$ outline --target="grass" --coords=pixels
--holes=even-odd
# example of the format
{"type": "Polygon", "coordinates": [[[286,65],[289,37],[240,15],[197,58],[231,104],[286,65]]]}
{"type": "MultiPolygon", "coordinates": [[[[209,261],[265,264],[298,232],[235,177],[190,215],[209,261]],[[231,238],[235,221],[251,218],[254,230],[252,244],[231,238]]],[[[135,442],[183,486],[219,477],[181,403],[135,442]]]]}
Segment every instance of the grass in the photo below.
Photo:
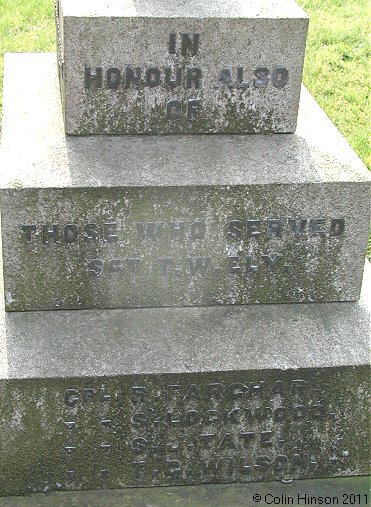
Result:
{"type": "Polygon", "coordinates": [[[310,24],[304,73],[304,83],[365,163],[370,168],[371,162],[369,146],[370,131],[369,100],[370,75],[369,70],[370,45],[368,40],[369,24],[369,0],[299,0],[298,2],[310,16],[310,24]]]}
{"type": "MultiPolygon", "coordinates": [[[[371,159],[369,141],[370,137],[369,94],[370,77],[369,70],[370,45],[368,41],[369,21],[369,0],[297,0],[311,18],[310,24],[304,73],[304,83],[365,163],[370,169],[371,159]]],[[[3,52],[55,51],[55,33],[53,15],[53,0],[0,0],[0,97],[2,93],[3,65],[3,52]]],[[[371,242],[368,249],[371,258],[371,242]]],[[[25,76],[25,79],[32,79],[32,76],[25,76]]]]}
{"type": "MultiPolygon", "coordinates": [[[[38,52],[55,51],[55,32],[53,16],[54,12],[54,7],[53,0],[0,0],[0,97],[0,108],[2,103],[3,61],[4,52],[38,52]]],[[[25,79],[32,79],[32,76],[25,76],[25,79]]]]}

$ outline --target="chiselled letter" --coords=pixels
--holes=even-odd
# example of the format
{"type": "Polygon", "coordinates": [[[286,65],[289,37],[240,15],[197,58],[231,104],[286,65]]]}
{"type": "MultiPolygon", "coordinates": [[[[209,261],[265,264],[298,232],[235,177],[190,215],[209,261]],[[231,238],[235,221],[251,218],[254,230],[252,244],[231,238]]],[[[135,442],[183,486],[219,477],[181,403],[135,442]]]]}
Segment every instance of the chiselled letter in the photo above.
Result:
{"type": "Polygon", "coordinates": [[[304,419],[306,416],[307,410],[305,405],[298,405],[294,407],[293,408],[293,417],[294,421],[298,422],[304,420],[304,419]]]}
{"type": "Polygon", "coordinates": [[[224,414],[226,423],[227,422],[230,422],[234,424],[238,424],[240,421],[239,417],[240,415],[240,408],[234,408],[230,410],[226,410],[224,414]]]}
{"type": "Polygon", "coordinates": [[[178,413],[177,415],[172,412],[166,412],[166,419],[170,427],[171,426],[177,426],[181,425],[180,415],[178,413]]]}
{"type": "Polygon", "coordinates": [[[298,220],[300,219],[289,219],[289,223],[291,231],[296,235],[294,236],[299,236],[300,234],[304,233],[308,222],[306,219],[298,220]]]}
{"type": "Polygon", "coordinates": [[[170,67],[166,67],[165,70],[165,83],[168,87],[172,89],[176,87],[181,85],[182,75],[182,70],[180,67],[175,69],[175,71],[173,71],[170,67]]]}
{"type": "Polygon", "coordinates": [[[148,442],[146,438],[142,437],[136,437],[131,441],[130,446],[133,452],[138,454],[146,451],[148,442]]]}
{"type": "Polygon", "coordinates": [[[285,389],[284,391],[284,386],[283,381],[279,380],[276,380],[274,384],[272,390],[272,394],[275,395],[284,395],[285,389]]]}
{"type": "Polygon", "coordinates": [[[183,398],[184,401],[193,400],[200,400],[201,396],[198,388],[197,385],[193,384],[191,384],[187,390],[183,398]]]}
{"type": "Polygon", "coordinates": [[[199,47],[199,43],[200,37],[198,33],[193,34],[193,38],[192,39],[190,35],[186,33],[185,34],[181,34],[181,53],[184,57],[185,56],[189,53],[193,56],[197,54],[199,47]]]}
{"type": "Polygon", "coordinates": [[[289,73],[287,69],[284,67],[278,67],[272,70],[272,84],[277,88],[281,88],[287,84],[288,82],[289,73]]]}
{"type": "Polygon", "coordinates": [[[180,240],[184,238],[184,231],[185,227],[184,226],[184,222],[171,222],[169,223],[170,235],[170,239],[172,240],[176,239],[180,240]]]}
{"type": "Polygon", "coordinates": [[[232,77],[231,70],[228,68],[223,68],[220,72],[219,76],[218,85],[222,85],[224,84],[228,86],[231,86],[232,81],[232,77]]]}
{"type": "Polygon", "coordinates": [[[258,266],[253,264],[253,259],[251,255],[247,255],[246,258],[246,271],[250,273],[257,273],[259,268],[258,267],[258,266]]]}
{"type": "Polygon", "coordinates": [[[325,234],[325,230],[324,232],[323,227],[325,223],[325,219],[323,218],[315,218],[310,221],[310,227],[311,235],[314,236],[324,236],[325,234]]]}
{"type": "Polygon", "coordinates": [[[283,255],[279,254],[269,254],[271,255],[262,254],[261,257],[266,261],[268,268],[268,269],[270,272],[274,272],[276,269],[277,264],[283,257],[283,255]]]}
{"type": "Polygon", "coordinates": [[[146,83],[150,88],[158,86],[160,83],[160,69],[154,67],[152,68],[147,69],[146,74],[146,83]]]}
{"type": "Polygon", "coordinates": [[[237,449],[238,447],[236,443],[233,435],[229,432],[227,432],[222,438],[218,446],[219,449],[237,449]]]}
{"type": "Polygon", "coordinates": [[[207,418],[207,425],[211,425],[216,423],[218,422],[220,418],[217,410],[215,410],[211,409],[206,412],[207,418]]]}
{"type": "Polygon", "coordinates": [[[96,393],[95,389],[91,388],[84,388],[82,391],[82,397],[84,401],[90,401],[94,398],[96,393]]]}
{"type": "Polygon", "coordinates": [[[63,230],[63,237],[65,242],[67,243],[71,243],[75,241],[79,238],[78,229],[77,225],[73,224],[66,224],[63,230]]]}
{"type": "Polygon", "coordinates": [[[94,277],[98,277],[102,275],[104,267],[104,261],[100,259],[92,259],[88,264],[88,272],[90,276],[94,277]]]}
{"type": "Polygon", "coordinates": [[[169,399],[176,398],[179,392],[181,386],[178,384],[171,384],[167,385],[167,398],[169,399]]]}
{"type": "Polygon", "coordinates": [[[226,233],[227,236],[237,239],[241,237],[242,233],[242,222],[239,220],[231,220],[228,224],[228,229],[226,233]]]}
{"type": "Polygon", "coordinates": [[[242,67],[238,67],[237,70],[237,79],[238,87],[242,89],[248,88],[250,86],[250,82],[248,81],[244,81],[243,78],[243,69],[242,67]]]}
{"type": "Polygon", "coordinates": [[[310,410],[311,416],[315,419],[322,419],[325,417],[326,413],[325,406],[319,403],[310,406],[310,410]]]}
{"type": "Polygon", "coordinates": [[[330,232],[330,236],[334,237],[335,236],[340,236],[344,233],[345,227],[345,220],[343,219],[331,219],[330,232]]]}
{"type": "Polygon", "coordinates": [[[198,423],[200,422],[200,415],[198,411],[196,410],[188,410],[185,414],[184,421],[186,426],[193,426],[198,423]]]}
{"type": "Polygon", "coordinates": [[[182,116],[182,105],[180,101],[175,99],[171,100],[166,103],[166,111],[167,119],[174,120],[179,120],[182,116]]]}
{"type": "Polygon", "coordinates": [[[138,428],[146,428],[148,425],[149,424],[147,415],[144,413],[135,413],[131,418],[131,423],[133,427],[138,428]]]}
{"type": "Polygon", "coordinates": [[[142,478],[142,474],[143,470],[146,465],[146,462],[144,461],[136,461],[131,463],[134,469],[134,476],[136,480],[141,480],[142,478]]]}
{"type": "Polygon", "coordinates": [[[107,393],[105,388],[103,385],[100,389],[100,401],[103,402],[107,402],[111,401],[112,397],[112,396],[107,393]]]}
{"type": "Polygon", "coordinates": [[[146,387],[140,386],[133,386],[132,389],[132,402],[135,403],[144,402],[145,400],[145,396],[147,391],[146,387]]]}
{"type": "Polygon", "coordinates": [[[252,466],[248,464],[247,459],[248,458],[242,457],[240,459],[240,464],[239,469],[240,473],[250,473],[252,470],[252,466]]]}
{"type": "Polygon", "coordinates": [[[78,392],[76,389],[67,389],[65,393],[65,395],[64,400],[66,405],[70,407],[74,407],[79,401],[79,397],[78,392]]]}
{"type": "Polygon", "coordinates": [[[137,222],[137,227],[138,235],[140,239],[145,239],[149,238],[154,240],[160,236],[162,232],[164,227],[164,223],[162,222],[137,222]]]}
{"type": "Polygon", "coordinates": [[[206,273],[208,268],[211,261],[211,257],[197,257],[191,258],[192,257],[188,258],[189,264],[189,270],[190,274],[195,275],[199,273],[204,274],[206,273]]]}
{"type": "Polygon", "coordinates": [[[104,241],[110,242],[110,243],[118,241],[119,237],[117,233],[117,224],[116,220],[111,222],[107,222],[103,224],[103,235],[104,241]]]}
{"type": "Polygon", "coordinates": [[[247,394],[249,389],[246,385],[242,383],[237,382],[232,384],[228,387],[228,393],[233,399],[237,399],[242,397],[246,395],[247,394]]]}
{"type": "Polygon", "coordinates": [[[210,445],[215,435],[216,434],[210,433],[206,433],[204,434],[200,434],[199,437],[201,441],[203,446],[206,448],[210,448],[210,445]]]}
{"type": "Polygon", "coordinates": [[[169,273],[169,267],[174,263],[174,259],[172,258],[158,258],[158,261],[160,265],[161,273],[163,276],[167,276],[169,273]]]}
{"type": "Polygon", "coordinates": [[[287,417],[287,411],[285,407],[277,407],[273,412],[273,417],[275,422],[284,422],[287,417]]]}
{"type": "Polygon", "coordinates": [[[199,111],[199,110],[201,106],[201,100],[197,99],[190,99],[189,101],[188,99],[187,119],[189,120],[193,120],[199,111]]]}
{"type": "Polygon", "coordinates": [[[246,220],[246,234],[248,238],[252,238],[253,237],[257,238],[261,233],[258,229],[258,225],[262,222],[259,220],[246,220]]]}
{"type": "Polygon", "coordinates": [[[176,52],[176,33],[171,33],[169,37],[169,53],[171,54],[175,54],[176,52]]]}
{"type": "Polygon", "coordinates": [[[188,67],[186,70],[186,88],[189,89],[193,87],[198,90],[201,86],[202,73],[201,69],[188,67]]]}
{"type": "Polygon", "coordinates": [[[255,432],[240,432],[240,436],[243,441],[244,445],[245,448],[249,446],[254,438],[255,438],[255,432]]]}
{"type": "Polygon", "coordinates": [[[236,274],[240,273],[241,269],[241,267],[239,263],[239,257],[237,256],[228,256],[228,268],[230,273],[236,274]]]}
{"type": "Polygon", "coordinates": [[[267,86],[269,79],[269,69],[265,67],[258,67],[254,72],[255,77],[253,81],[254,86],[258,88],[261,88],[267,86]]]}
{"type": "Polygon", "coordinates": [[[35,232],[36,232],[36,225],[31,224],[29,225],[22,225],[20,226],[22,230],[25,234],[25,238],[28,243],[32,241],[32,233],[35,232]]]}
{"type": "Polygon", "coordinates": [[[175,479],[181,476],[181,472],[182,470],[180,461],[176,460],[169,460],[166,462],[168,474],[172,479],[175,479]]]}
{"type": "Polygon", "coordinates": [[[126,67],[125,78],[125,88],[129,88],[133,83],[138,89],[140,87],[141,83],[141,79],[142,69],[138,67],[134,69],[130,68],[131,67],[126,67]]]}
{"type": "Polygon", "coordinates": [[[270,457],[265,455],[261,455],[263,456],[258,456],[256,460],[256,465],[253,467],[262,471],[268,470],[272,463],[270,457]]]}
{"type": "Polygon", "coordinates": [[[107,72],[107,87],[110,89],[118,89],[119,85],[120,85],[121,75],[120,70],[117,68],[109,68],[107,72]]]}
{"type": "Polygon", "coordinates": [[[96,224],[95,224],[90,223],[85,225],[83,232],[83,238],[85,242],[90,242],[98,240],[98,228],[96,224]]]}
{"type": "Polygon", "coordinates": [[[287,467],[288,461],[288,457],[285,455],[277,455],[274,460],[274,468],[277,470],[281,470],[287,467]]]}
{"type": "Polygon", "coordinates": [[[47,225],[43,225],[42,228],[42,235],[43,243],[48,244],[51,240],[55,243],[59,242],[58,241],[58,233],[59,229],[58,225],[52,225],[52,226],[51,230],[47,225]]]}
{"type": "Polygon", "coordinates": [[[209,383],[207,387],[207,392],[210,399],[219,399],[222,397],[224,389],[224,385],[221,383],[209,383]]]}
{"type": "Polygon", "coordinates": [[[291,394],[303,394],[303,391],[305,391],[307,387],[307,383],[305,380],[299,379],[295,379],[297,380],[293,380],[291,384],[291,394]]]}
{"type": "Polygon", "coordinates": [[[262,447],[271,447],[273,444],[272,435],[273,437],[273,431],[262,431],[261,434],[260,442],[262,447]]]}
{"type": "Polygon", "coordinates": [[[263,394],[263,390],[265,383],[265,381],[260,381],[256,384],[255,385],[252,381],[250,384],[250,389],[252,394],[257,395],[261,395],[263,394]]]}
{"type": "Polygon", "coordinates": [[[100,67],[95,68],[95,72],[89,67],[85,67],[85,89],[89,89],[93,86],[96,88],[101,88],[102,86],[102,68],[100,67]]]}
{"type": "Polygon", "coordinates": [[[275,236],[280,237],[282,236],[283,223],[283,219],[268,219],[267,222],[267,234],[268,238],[271,238],[275,236]]]}
{"type": "Polygon", "coordinates": [[[204,222],[196,220],[191,225],[191,235],[190,235],[192,240],[203,239],[204,239],[206,232],[206,225],[204,222]]]}

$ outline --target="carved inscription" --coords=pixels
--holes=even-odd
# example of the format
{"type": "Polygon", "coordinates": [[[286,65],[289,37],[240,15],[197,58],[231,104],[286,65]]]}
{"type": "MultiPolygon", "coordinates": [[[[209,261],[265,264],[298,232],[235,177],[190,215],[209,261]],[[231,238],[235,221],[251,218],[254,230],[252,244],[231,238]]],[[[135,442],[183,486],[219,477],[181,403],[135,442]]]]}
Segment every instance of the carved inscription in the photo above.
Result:
{"type": "MultiPolygon", "coordinates": [[[[193,383],[184,378],[178,383],[163,383],[156,386],[152,383],[140,382],[115,391],[102,386],[71,387],[65,391],[64,402],[66,413],[75,416],[65,421],[66,439],[65,451],[72,461],[75,454],[84,453],[83,444],[74,437],[79,428],[79,414],[90,412],[93,418],[92,423],[99,433],[96,443],[95,464],[96,470],[102,480],[106,480],[125,463],[131,468],[129,476],[120,478],[121,484],[140,485],[179,484],[221,481],[245,481],[313,475],[324,467],[347,466],[349,455],[348,450],[340,456],[336,441],[337,416],[321,394],[326,386],[301,378],[294,378],[287,380],[272,379],[224,381],[214,378],[205,383],[193,383]],[[322,440],[321,446],[312,446],[318,437],[322,440]],[[113,420],[109,413],[116,414],[113,420]]],[[[73,481],[78,473],[71,466],[66,469],[65,481],[73,481]]]]}
{"type": "MultiPolygon", "coordinates": [[[[200,33],[186,34],[169,33],[168,51],[169,55],[174,56],[176,62],[172,65],[143,67],[138,65],[126,64],[109,68],[85,66],[84,71],[84,87],[87,92],[91,93],[98,89],[105,88],[114,92],[132,89],[145,89],[162,88],[166,91],[191,90],[195,92],[195,96],[181,101],[178,96],[165,99],[164,110],[166,118],[173,121],[180,120],[185,116],[188,121],[194,120],[203,106],[202,101],[202,95],[197,96],[197,92],[203,88],[204,73],[202,69],[188,62],[194,59],[203,48],[200,33]],[[186,63],[178,63],[180,58],[186,63]]],[[[270,87],[281,89],[285,87],[289,80],[289,72],[286,67],[278,66],[271,68],[258,65],[252,69],[237,65],[232,65],[227,67],[222,67],[213,80],[213,88],[222,100],[226,89],[231,91],[238,90],[245,93],[254,88],[260,89],[270,87]]]]}
{"type": "Polygon", "coordinates": [[[218,231],[203,220],[197,219],[192,221],[180,220],[164,221],[160,220],[131,222],[130,219],[112,219],[105,221],[92,221],[87,223],[37,224],[33,223],[20,225],[21,239],[24,245],[42,244],[46,248],[58,246],[78,244],[84,246],[103,245],[108,253],[107,246],[120,247],[125,256],[112,256],[87,258],[86,270],[92,279],[107,275],[120,273],[133,279],[146,270],[151,276],[166,277],[189,277],[230,275],[251,276],[261,272],[269,276],[279,273],[289,277],[295,275],[295,266],[287,262],[283,252],[286,245],[292,242],[294,248],[311,240],[331,242],[340,238],[345,234],[346,228],[345,218],[236,218],[218,225],[218,231]],[[225,253],[222,258],[216,258],[212,253],[205,255],[204,245],[215,240],[216,236],[221,244],[225,244],[225,253]],[[146,254],[147,250],[151,250],[151,263],[147,263],[146,254]],[[158,255],[164,245],[167,247],[166,255],[158,255]],[[192,255],[187,255],[183,245],[192,251],[192,255]],[[265,245],[260,249],[253,246],[265,245]],[[282,241],[277,248],[277,240],[282,241]],[[197,255],[197,250],[204,254],[197,255]],[[131,243],[137,247],[130,247],[131,243]]]}

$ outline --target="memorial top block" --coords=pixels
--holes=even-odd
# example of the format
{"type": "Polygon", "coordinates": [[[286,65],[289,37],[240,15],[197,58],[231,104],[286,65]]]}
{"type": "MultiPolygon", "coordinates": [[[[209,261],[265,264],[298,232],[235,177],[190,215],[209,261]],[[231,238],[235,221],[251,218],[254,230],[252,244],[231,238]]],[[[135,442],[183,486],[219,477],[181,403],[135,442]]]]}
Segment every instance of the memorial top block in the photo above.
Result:
{"type": "Polygon", "coordinates": [[[285,133],[295,132],[308,22],[307,16],[293,0],[263,0],[252,2],[241,0],[214,0],[209,2],[172,0],[92,0],[85,2],[78,0],[57,0],[56,5],[56,20],[58,36],[59,69],[66,133],[74,135],[116,134],[251,133],[285,133]]]}

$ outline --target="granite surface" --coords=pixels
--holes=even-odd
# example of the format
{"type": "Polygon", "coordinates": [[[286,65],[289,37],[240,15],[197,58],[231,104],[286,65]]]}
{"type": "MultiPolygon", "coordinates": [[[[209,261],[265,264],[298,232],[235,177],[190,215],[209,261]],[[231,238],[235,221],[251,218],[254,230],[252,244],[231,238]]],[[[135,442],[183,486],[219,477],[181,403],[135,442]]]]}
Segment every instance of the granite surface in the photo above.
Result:
{"type": "Polygon", "coordinates": [[[293,0],[280,0],[257,2],[245,2],[241,0],[202,2],[163,1],[81,2],[59,0],[56,4],[56,22],[61,87],[66,133],[78,135],[108,134],[246,133],[289,132],[295,131],[308,22],[307,16],[293,0]]]}
{"type": "Polygon", "coordinates": [[[369,443],[367,439],[369,420],[370,265],[366,269],[363,297],[359,302],[291,305],[253,305],[244,307],[41,312],[2,314],[0,395],[1,403],[0,441],[2,450],[0,469],[0,493],[5,496],[38,492],[210,483],[246,482],[360,475],[368,473],[369,443]]]}
{"type": "Polygon", "coordinates": [[[303,94],[298,133],[294,135],[250,136],[187,136],[66,138],[63,131],[54,56],[50,55],[15,55],[6,58],[2,163],[5,170],[1,176],[2,230],[6,299],[8,311],[59,309],[212,305],[356,300],[359,296],[370,217],[370,174],[308,93],[303,94]],[[18,81],[25,69],[37,69],[32,80],[25,85],[18,81]]]}
{"type": "Polygon", "coordinates": [[[3,498],[0,502],[2,507],[57,507],[170,507],[176,505],[180,507],[225,507],[229,505],[235,507],[251,507],[255,505],[266,505],[275,500],[277,505],[278,501],[297,507],[306,505],[302,502],[316,501],[336,505],[337,499],[340,505],[344,502],[354,501],[353,505],[358,507],[368,505],[370,497],[369,487],[370,477],[357,477],[294,481],[287,483],[274,482],[266,483],[222,485],[207,485],[180,487],[152,488],[136,488],[121,490],[73,492],[45,494],[35,494],[31,496],[23,497],[3,498]]]}

